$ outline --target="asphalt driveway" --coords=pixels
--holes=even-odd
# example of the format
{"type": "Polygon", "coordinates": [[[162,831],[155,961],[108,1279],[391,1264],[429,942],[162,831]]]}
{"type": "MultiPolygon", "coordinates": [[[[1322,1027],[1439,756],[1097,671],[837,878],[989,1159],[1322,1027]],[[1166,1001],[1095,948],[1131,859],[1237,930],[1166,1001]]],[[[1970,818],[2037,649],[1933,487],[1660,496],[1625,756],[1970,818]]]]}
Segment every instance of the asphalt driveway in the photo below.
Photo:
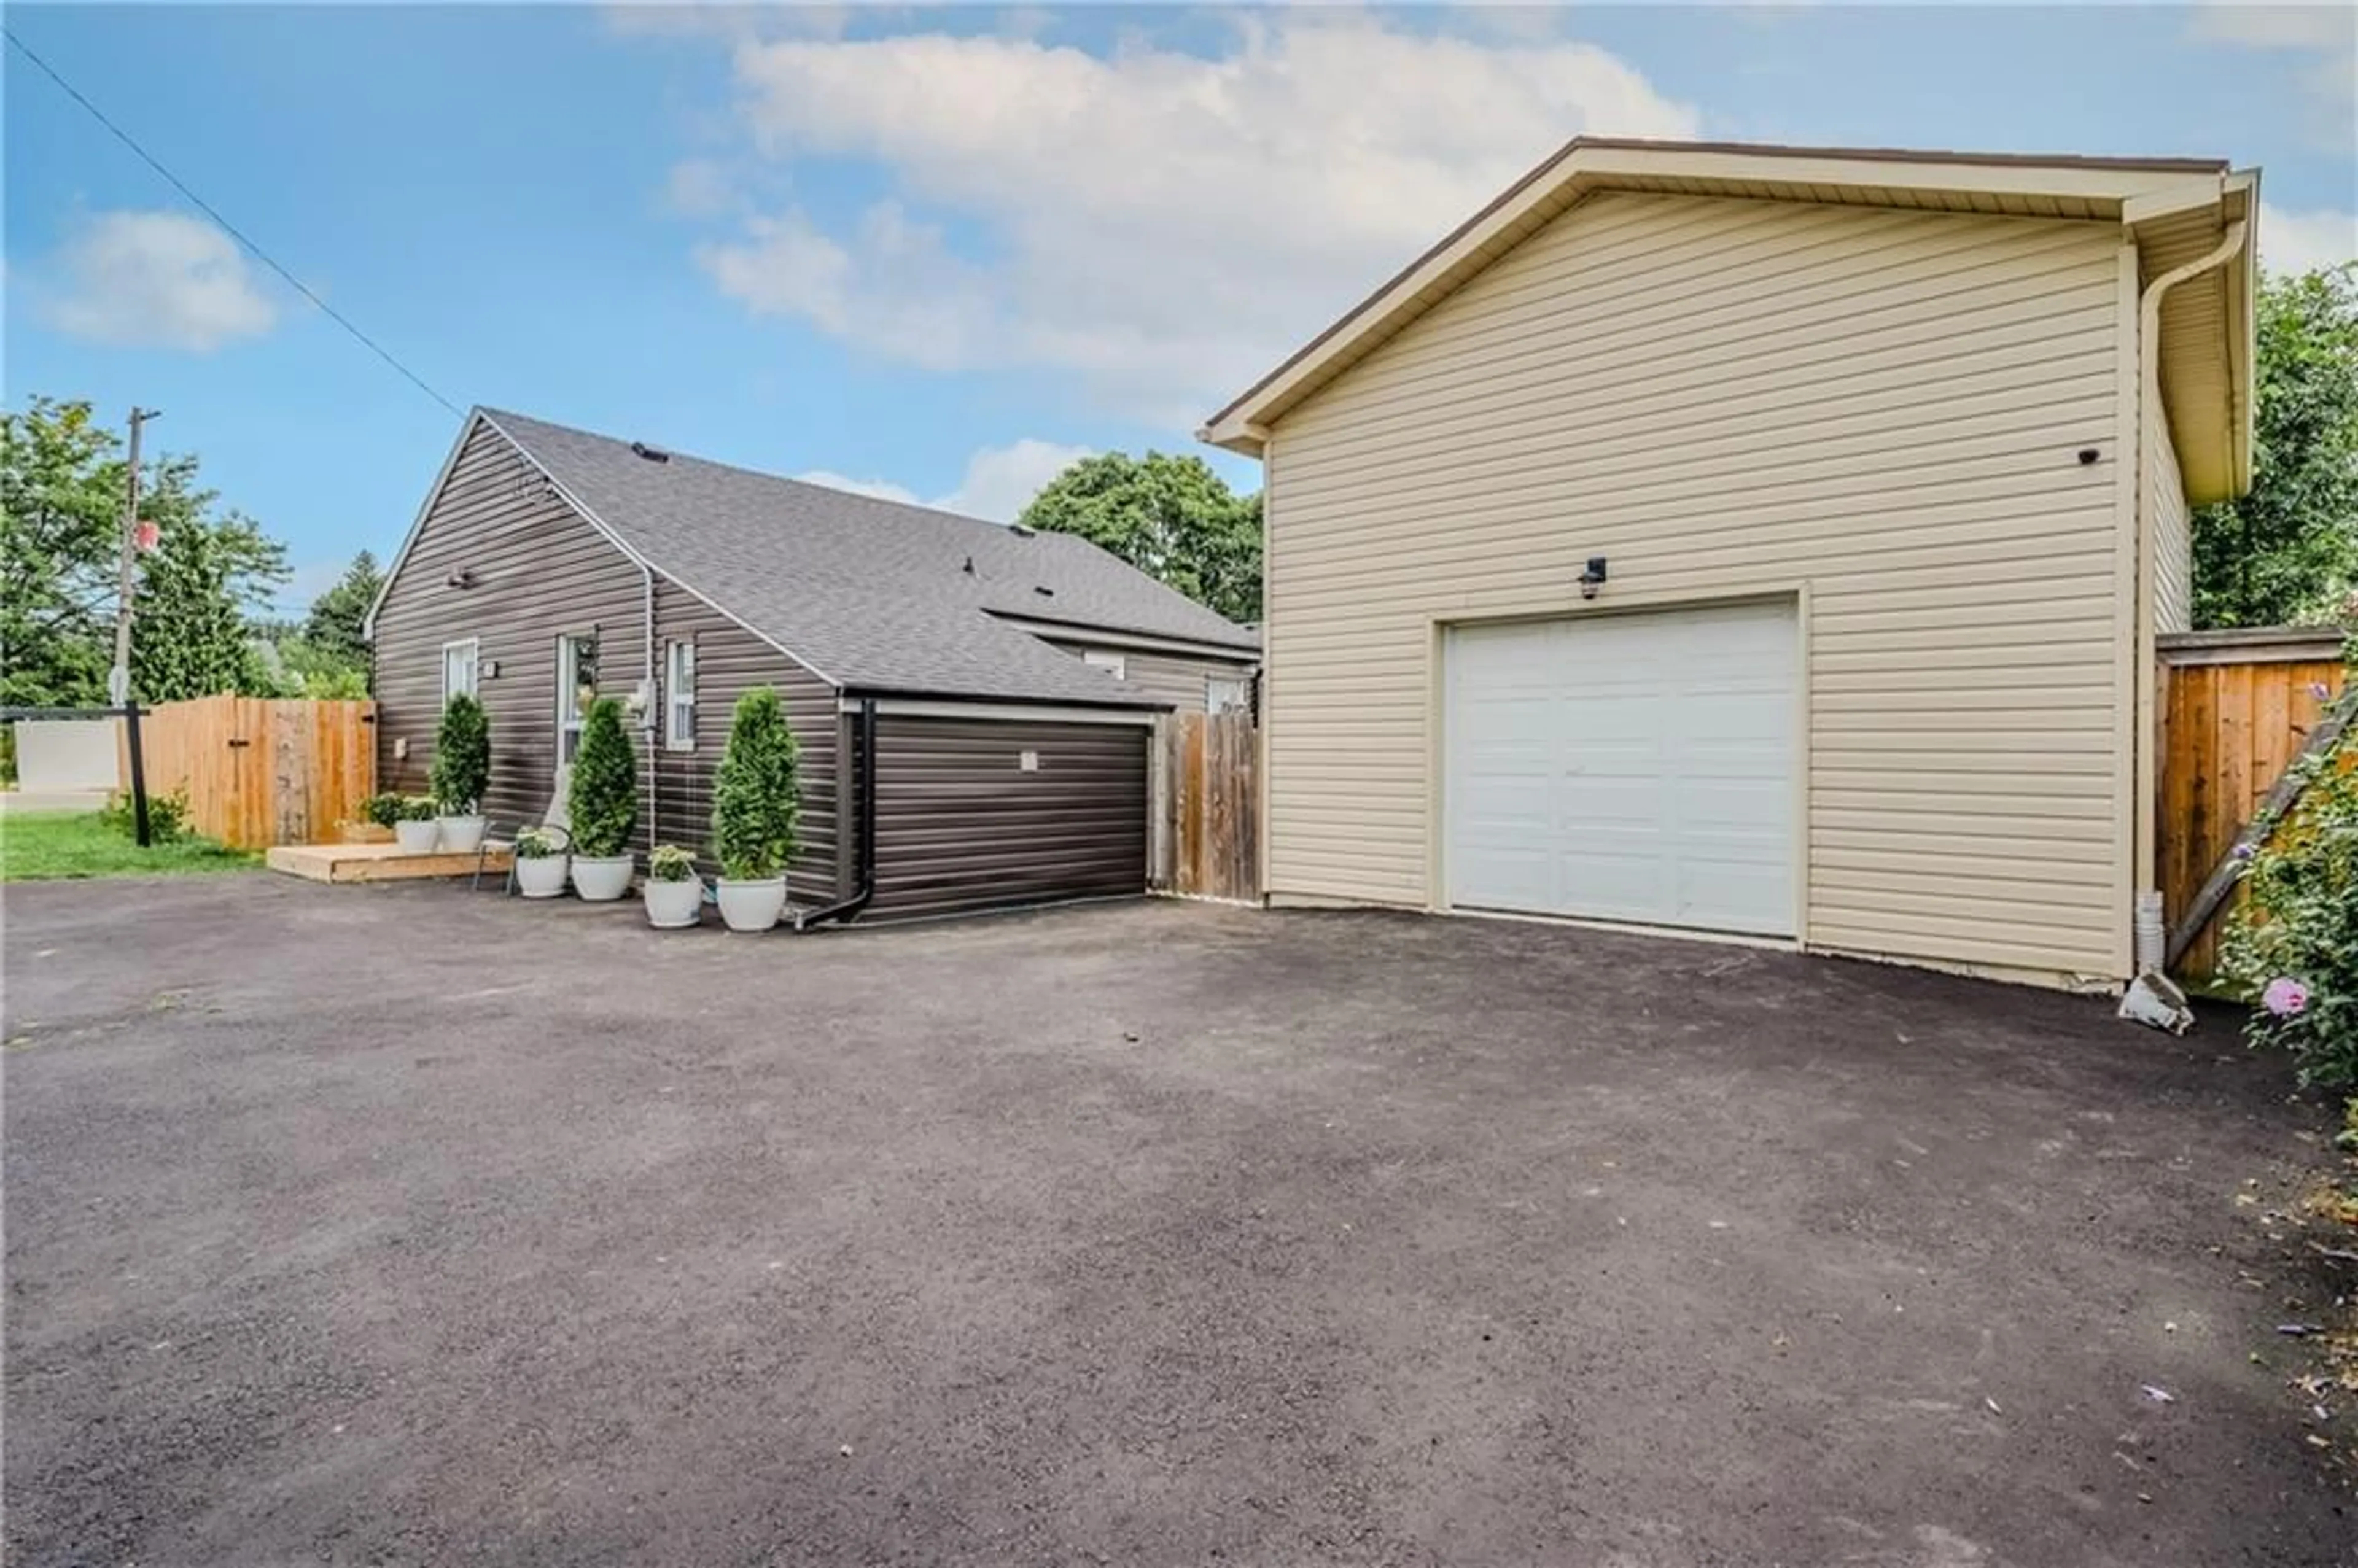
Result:
{"type": "Polygon", "coordinates": [[[2182,1044],[2111,1022],[2102,1004],[1908,971],[1525,925],[1141,904],[824,937],[656,936],[628,910],[540,906],[436,887],[336,889],[260,876],[6,892],[6,1529],[14,1562],[60,1563],[1401,1563],[2057,1565],[2351,1563],[2358,1517],[2290,1409],[2272,1328],[2308,1288],[2258,1220],[2310,1145],[2280,1073],[2215,1028],[2182,1044]]]}

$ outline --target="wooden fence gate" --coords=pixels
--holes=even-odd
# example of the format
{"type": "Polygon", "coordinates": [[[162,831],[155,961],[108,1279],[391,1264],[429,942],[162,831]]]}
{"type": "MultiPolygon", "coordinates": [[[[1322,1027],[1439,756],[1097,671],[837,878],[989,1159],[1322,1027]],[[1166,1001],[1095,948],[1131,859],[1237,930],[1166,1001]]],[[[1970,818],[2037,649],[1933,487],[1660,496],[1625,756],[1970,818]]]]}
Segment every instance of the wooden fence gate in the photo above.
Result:
{"type": "Polygon", "coordinates": [[[365,700],[267,699],[223,695],[167,704],[143,711],[141,726],[146,782],[151,797],[186,790],[191,827],[225,844],[246,850],[332,839],[340,821],[357,820],[362,803],[375,791],[374,702],[365,700]]]}
{"type": "MultiPolygon", "coordinates": [[[[2162,746],[2156,842],[2166,925],[2175,929],[2193,907],[2232,847],[2307,743],[2344,678],[2338,633],[2329,631],[2267,629],[2171,634],[2159,642],[2165,670],[2162,746]]],[[[2215,908],[2170,969],[2174,975],[2199,983],[2212,978],[2224,917],[2241,897],[2240,890],[2215,908]]]]}
{"type": "Polygon", "coordinates": [[[1153,887],[1181,896],[1253,902],[1260,898],[1257,788],[1259,733],[1251,713],[1171,715],[1158,719],[1152,739],[1150,836],[1153,887]]]}

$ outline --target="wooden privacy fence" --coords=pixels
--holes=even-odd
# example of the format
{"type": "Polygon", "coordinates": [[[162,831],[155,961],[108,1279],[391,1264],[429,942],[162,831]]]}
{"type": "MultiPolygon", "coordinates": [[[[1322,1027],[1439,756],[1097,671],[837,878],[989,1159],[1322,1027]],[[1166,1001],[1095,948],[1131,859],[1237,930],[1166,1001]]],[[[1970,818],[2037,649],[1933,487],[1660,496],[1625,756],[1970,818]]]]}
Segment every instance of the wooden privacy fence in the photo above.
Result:
{"type": "Polygon", "coordinates": [[[1183,896],[1252,902],[1260,897],[1257,796],[1259,734],[1251,713],[1171,715],[1158,719],[1152,738],[1150,845],[1153,863],[1152,883],[1159,891],[1183,896]]]}
{"type": "MultiPolygon", "coordinates": [[[[2175,930],[2200,908],[2203,893],[2236,841],[2308,743],[2344,678],[2338,632],[2299,629],[2175,633],[2160,640],[2164,674],[2161,761],[2156,839],[2166,925],[2175,930]]],[[[2242,895],[2237,890],[2205,918],[2170,970],[2184,979],[2201,982],[2213,977],[2223,919],[2242,895]]]]}
{"type": "Polygon", "coordinates": [[[341,821],[359,819],[361,804],[375,791],[374,703],[367,700],[265,699],[223,695],[167,704],[143,711],[141,724],[146,781],[151,797],[185,789],[189,802],[189,823],[196,830],[236,848],[250,849],[331,840],[341,821]]]}

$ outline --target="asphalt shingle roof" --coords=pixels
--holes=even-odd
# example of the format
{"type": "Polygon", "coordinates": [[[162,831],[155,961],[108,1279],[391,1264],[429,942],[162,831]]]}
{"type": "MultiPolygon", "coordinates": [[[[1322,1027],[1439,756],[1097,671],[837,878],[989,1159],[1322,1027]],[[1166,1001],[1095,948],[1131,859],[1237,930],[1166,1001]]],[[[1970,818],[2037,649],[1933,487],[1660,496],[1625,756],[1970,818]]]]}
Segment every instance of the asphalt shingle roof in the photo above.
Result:
{"type": "Polygon", "coordinates": [[[629,442],[489,408],[479,412],[652,566],[791,653],[846,689],[1046,702],[1164,706],[996,618],[993,612],[1075,626],[1182,639],[1258,654],[1258,637],[1080,538],[1049,533],[1025,535],[999,524],[671,453],[660,463],[641,456],[629,442]]]}

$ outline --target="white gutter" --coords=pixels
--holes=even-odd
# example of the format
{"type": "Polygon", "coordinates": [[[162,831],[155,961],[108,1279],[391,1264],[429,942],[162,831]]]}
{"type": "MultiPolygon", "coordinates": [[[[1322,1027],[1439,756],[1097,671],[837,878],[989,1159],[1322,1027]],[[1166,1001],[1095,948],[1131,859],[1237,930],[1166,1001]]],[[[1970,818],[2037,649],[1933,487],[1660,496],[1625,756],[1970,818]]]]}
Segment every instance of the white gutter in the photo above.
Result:
{"type": "Polygon", "coordinates": [[[2146,438],[2147,419],[2168,417],[2162,408],[2158,344],[2161,307],[2169,291],[2185,281],[2222,265],[2242,252],[2248,233],[2247,221],[2230,222],[2219,245],[2201,258],[2166,272],[2147,285],[2141,295],[2137,344],[2139,396],[2133,449],[2136,454],[2136,691],[2132,753],[2136,757],[2134,865],[2136,882],[2147,892],[2155,892],[2157,833],[2155,714],[2157,700],[2156,607],[2154,601],[2154,493],[2146,438]]]}

